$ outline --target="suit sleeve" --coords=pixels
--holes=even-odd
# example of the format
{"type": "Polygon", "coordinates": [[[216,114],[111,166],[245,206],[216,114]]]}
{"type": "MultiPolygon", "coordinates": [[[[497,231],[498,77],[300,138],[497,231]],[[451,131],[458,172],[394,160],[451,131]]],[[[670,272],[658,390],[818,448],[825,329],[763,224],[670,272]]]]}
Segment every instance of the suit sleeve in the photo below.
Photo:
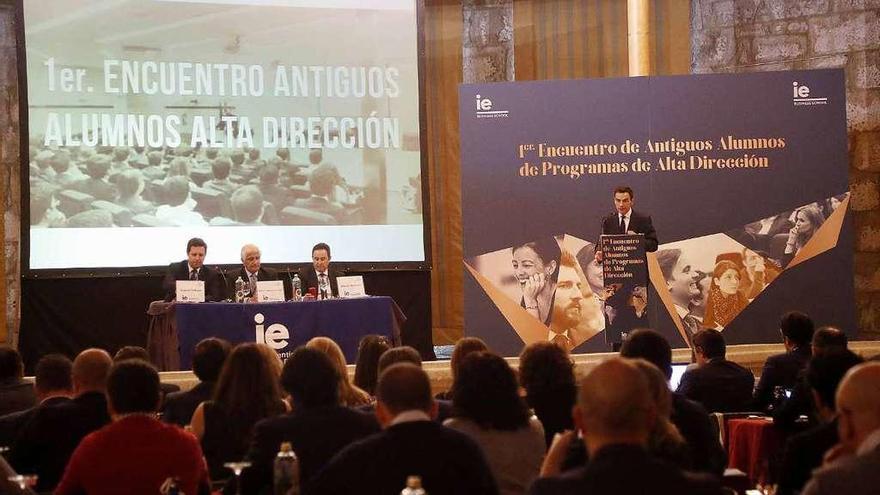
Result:
{"type": "Polygon", "coordinates": [[[755,391],[753,403],[753,408],[759,411],[763,411],[772,400],[773,385],[776,380],[775,374],[777,374],[775,361],[771,356],[765,363],[757,386],[755,391]]]}
{"type": "Polygon", "coordinates": [[[206,271],[205,283],[206,287],[206,301],[223,301],[226,297],[226,287],[223,278],[218,271],[214,270],[215,269],[205,267],[206,271]]]}
{"type": "Polygon", "coordinates": [[[649,215],[645,215],[645,230],[644,234],[645,240],[645,248],[647,252],[655,252],[658,247],[658,240],[656,231],[652,223],[652,219],[649,215]]]}

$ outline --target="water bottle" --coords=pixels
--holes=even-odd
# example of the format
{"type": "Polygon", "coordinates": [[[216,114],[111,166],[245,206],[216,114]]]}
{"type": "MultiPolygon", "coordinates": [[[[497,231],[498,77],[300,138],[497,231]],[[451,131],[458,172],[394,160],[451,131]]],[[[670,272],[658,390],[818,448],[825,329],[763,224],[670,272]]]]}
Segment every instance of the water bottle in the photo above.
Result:
{"type": "Polygon", "coordinates": [[[235,303],[243,303],[245,298],[245,282],[240,275],[235,282],[235,303]]]}
{"type": "Polygon", "coordinates": [[[295,301],[302,301],[302,285],[301,280],[298,274],[295,274],[292,280],[292,284],[293,298],[291,298],[295,301]]]}
{"type": "Polygon", "coordinates": [[[274,462],[274,495],[300,495],[299,464],[298,459],[293,451],[290,442],[283,442],[274,462]]]}
{"type": "Polygon", "coordinates": [[[420,476],[408,476],[406,483],[406,487],[401,491],[401,495],[426,495],[426,491],[422,488],[422,484],[420,476]]]}

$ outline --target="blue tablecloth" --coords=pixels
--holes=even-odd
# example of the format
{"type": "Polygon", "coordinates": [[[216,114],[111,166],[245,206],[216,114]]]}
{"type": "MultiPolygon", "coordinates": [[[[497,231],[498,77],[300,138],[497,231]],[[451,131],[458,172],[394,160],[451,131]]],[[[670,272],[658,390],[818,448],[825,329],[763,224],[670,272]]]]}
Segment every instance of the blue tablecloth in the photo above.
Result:
{"type": "Polygon", "coordinates": [[[359,341],[366,334],[384,335],[391,341],[399,344],[399,328],[405,318],[391,297],[376,296],[356,299],[339,299],[291,303],[253,303],[247,304],[223,303],[175,304],[175,316],[180,352],[180,366],[185,369],[191,369],[192,351],[196,343],[205,338],[214,336],[223,338],[233,343],[262,341],[275,348],[284,360],[295,348],[307,343],[312,337],[323,336],[331,338],[341,347],[349,364],[353,364],[356,358],[359,341]]]}

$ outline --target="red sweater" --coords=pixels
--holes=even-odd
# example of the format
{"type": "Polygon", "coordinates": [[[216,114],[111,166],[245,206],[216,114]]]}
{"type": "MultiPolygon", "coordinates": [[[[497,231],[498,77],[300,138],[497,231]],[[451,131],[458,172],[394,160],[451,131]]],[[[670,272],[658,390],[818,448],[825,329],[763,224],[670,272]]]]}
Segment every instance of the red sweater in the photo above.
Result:
{"type": "Polygon", "coordinates": [[[151,417],[136,415],[122,418],[86,436],[75,450],[55,491],[56,495],[78,494],[101,495],[106,494],[155,495],[168,477],[178,478],[181,491],[187,495],[197,495],[199,484],[209,482],[204,458],[198,440],[192,435],[173,425],[167,425],[151,417]]]}

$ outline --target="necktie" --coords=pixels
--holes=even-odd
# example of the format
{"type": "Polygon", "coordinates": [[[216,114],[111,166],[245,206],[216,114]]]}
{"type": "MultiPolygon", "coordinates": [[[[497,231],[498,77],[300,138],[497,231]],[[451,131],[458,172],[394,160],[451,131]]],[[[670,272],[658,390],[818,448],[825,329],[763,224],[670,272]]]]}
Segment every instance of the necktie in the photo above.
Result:
{"type": "Polygon", "coordinates": [[[625,234],[626,232],[625,217],[622,215],[620,215],[619,229],[621,234],[625,234]]]}
{"type": "Polygon", "coordinates": [[[250,291],[252,296],[256,296],[257,284],[256,274],[250,274],[250,291]]]}
{"type": "Polygon", "coordinates": [[[319,283],[321,294],[322,299],[326,299],[327,297],[327,283],[326,274],[322,272],[322,273],[319,274],[319,283]]]}
{"type": "Polygon", "coordinates": [[[195,281],[198,280],[198,270],[196,269],[192,269],[190,273],[190,279],[191,281],[195,281]]]}
{"type": "Polygon", "coordinates": [[[566,336],[562,334],[558,334],[553,337],[552,341],[554,344],[567,351],[571,350],[570,343],[570,339],[566,336]]]}

